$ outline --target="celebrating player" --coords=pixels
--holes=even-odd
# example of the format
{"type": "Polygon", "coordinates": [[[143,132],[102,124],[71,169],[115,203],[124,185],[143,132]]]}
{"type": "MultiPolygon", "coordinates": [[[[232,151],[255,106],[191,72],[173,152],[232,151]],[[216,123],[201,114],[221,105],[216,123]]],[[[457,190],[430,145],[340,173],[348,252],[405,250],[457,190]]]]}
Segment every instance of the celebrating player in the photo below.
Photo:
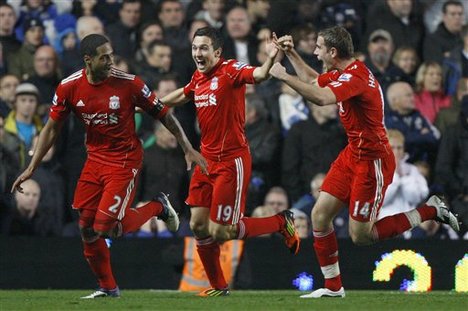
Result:
{"type": "Polygon", "coordinates": [[[101,35],[91,34],[82,39],[80,47],[85,64],[85,68],[62,80],[56,91],[48,122],[40,133],[39,140],[30,164],[13,184],[12,192],[16,189],[21,192],[21,183],[30,178],[46,153],[55,141],[67,116],[72,110],[86,125],[86,141],[88,156],[77,185],[74,198],[73,206],[79,213],[79,222],[85,257],[98,280],[99,289],[90,295],[81,298],[118,297],[120,292],[112,272],[110,261],[110,253],[105,241],[105,237],[117,237],[136,230],[150,218],[156,216],[166,222],[169,230],[177,232],[179,220],[166,195],[161,193],[145,205],[135,209],[130,208],[135,195],[136,180],[142,164],[143,150],[135,132],[134,115],[136,107],[140,107],[155,118],[160,120],[177,138],[185,153],[188,169],[195,163],[199,165],[199,170],[206,171],[206,160],[192,148],[178,122],[159,101],[155,94],[137,77],[112,68],[113,60],[113,50],[107,38],[101,35]]]}
{"type": "Polygon", "coordinates": [[[261,67],[253,67],[235,60],[225,60],[221,57],[222,51],[222,40],[219,33],[214,28],[206,27],[195,31],[192,43],[192,56],[197,68],[189,84],[160,99],[164,104],[170,106],[182,105],[190,100],[194,100],[201,131],[201,153],[208,161],[208,174],[203,174],[199,167],[195,168],[190,185],[189,195],[186,201],[191,208],[191,219],[190,224],[197,241],[197,249],[212,288],[202,291],[199,296],[221,296],[229,294],[228,286],[223,275],[219,260],[220,250],[218,242],[234,239],[243,239],[268,233],[281,232],[285,238],[286,244],[292,253],[297,253],[300,241],[295,231],[293,213],[287,210],[275,216],[264,218],[253,218],[243,217],[247,189],[251,173],[251,158],[247,140],[244,132],[245,120],[245,85],[261,82],[269,77],[268,72],[278,51],[273,42],[267,42],[268,59],[261,67]]]}
{"type": "Polygon", "coordinates": [[[303,296],[301,298],[317,298],[326,296],[345,297],[345,292],[342,286],[338,261],[338,246],[332,222],[342,207],[348,205],[350,218],[349,229],[353,242],[360,245],[370,244],[396,236],[426,220],[432,219],[449,224],[454,230],[459,231],[458,220],[437,196],[432,196],[423,206],[411,211],[394,215],[376,221],[387,187],[392,181],[395,168],[395,159],[389,144],[384,124],[384,105],[382,92],[378,82],[368,68],[361,62],[353,59],[353,43],[350,35],[343,27],[333,27],[319,32],[315,53],[328,69],[322,76],[306,65],[295,50],[290,36],[284,36],[273,41],[284,51],[298,73],[298,77],[287,74],[283,66],[277,62],[270,70],[270,74],[286,83],[310,101],[320,106],[338,104],[339,114],[348,136],[348,144],[332,165],[323,183],[319,197],[312,211],[312,219],[315,251],[325,279],[325,287],[303,296]],[[315,78],[317,83],[311,83],[315,78]]]}

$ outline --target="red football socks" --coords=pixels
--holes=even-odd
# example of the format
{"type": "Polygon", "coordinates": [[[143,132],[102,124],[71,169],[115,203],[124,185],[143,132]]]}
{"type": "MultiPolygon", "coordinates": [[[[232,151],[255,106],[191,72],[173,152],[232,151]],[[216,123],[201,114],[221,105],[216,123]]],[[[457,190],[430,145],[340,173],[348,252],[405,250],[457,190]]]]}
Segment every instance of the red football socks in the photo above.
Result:
{"type": "Polygon", "coordinates": [[[212,237],[210,236],[206,238],[202,239],[196,238],[197,246],[197,251],[201,260],[211,286],[216,289],[224,289],[228,287],[228,285],[224,277],[220,262],[220,247],[218,242],[214,241],[212,237]]]}
{"type": "Polygon", "coordinates": [[[147,221],[152,217],[160,215],[163,211],[163,205],[158,202],[151,201],[143,206],[136,208],[127,209],[124,217],[121,221],[122,229],[122,233],[126,233],[133,232],[137,230],[147,221]]]}
{"type": "Polygon", "coordinates": [[[266,234],[277,232],[283,227],[285,222],[284,217],[278,215],[263,218],[245,217],[242,218],[237,225],[237,239],[244,239],[261,235],[266,234]]]}
{"type": "Polygon", "coordinates": [[[332,229],[328,231],[313,231],[314,239],[314,247],[317,258],[323,274],[325,279],[325,287],[333,291],[339,290],[342,286],[341,277],[339,267],[338,246],[335,231],[332,229]]]}
{"type": "Polygon", "coordinates": [[[386,217],[378,221],[374,224],[373,231],[375,241],[383,240],[394,237],[408,230],[417,226],[421,223],[427,220],[434,219],[438,213],[434,207],[426,205],[422,206],[408,212],[398,214],[386,217]]]}
{"type": "Polygon", "coordinates": [[[97,279],[101,288],[106,289],[113,289],[117,287],[112,271],[111,267],[110,258],[110,252],[107,246],[104,238],[100,238],[94,242],[90,243],[83,242],[84,250],[84,255],[97,279]]]}

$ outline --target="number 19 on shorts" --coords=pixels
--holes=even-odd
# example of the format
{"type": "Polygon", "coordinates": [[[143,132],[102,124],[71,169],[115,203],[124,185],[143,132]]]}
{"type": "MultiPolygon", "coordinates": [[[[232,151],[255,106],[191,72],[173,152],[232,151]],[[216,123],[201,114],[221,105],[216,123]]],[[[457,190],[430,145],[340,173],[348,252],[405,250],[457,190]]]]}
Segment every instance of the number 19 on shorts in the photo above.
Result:
{"type": "Polygon", "coordinates": [[[227,222],[231,219],[233,211],[233,209],[230,205],[226,205],[224,206],[221,204],[220,203],[217,207],[217,213],[216,220],[218,221],[227,222]]]}

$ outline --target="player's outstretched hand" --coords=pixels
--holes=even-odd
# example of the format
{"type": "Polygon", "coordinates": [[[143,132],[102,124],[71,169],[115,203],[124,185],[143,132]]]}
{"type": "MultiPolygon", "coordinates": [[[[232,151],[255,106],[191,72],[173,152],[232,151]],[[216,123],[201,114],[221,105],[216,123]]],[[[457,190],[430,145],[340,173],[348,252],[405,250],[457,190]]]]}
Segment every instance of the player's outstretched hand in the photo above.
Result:
{"type": "Polygon", "coordinates": [[[280,80],[284,79],[287,74],[286,71],[285,67],[283,66],[278,62],[276,62],[272,67],[269,72],[270,75],[280,80]]]}
{"type": "Polygon", "coordinates": [[[274,58],[275,58],[278,53],[279,50],[277,46],[272,40],[268,38],[265,42],[266,46],[265,51],[269,58],[273,59],[274,58]]]}
{"type": "Polygon", "coordinates": [[[192,167],[193,164],[199,165],[202,172],[203,173],[208,175],[208,165],[205,158],[197,151],[194,149],[192,149],[186,153],[185,156],[186,161],[187,165],[187,170],[190,171],[192,167]]]}
{"type": "Polygon", "coordinates": [[[273,33],[273,41],[277,47],[279,49],[285,52],[287,52],[291,51],[294,47],[294,43],[291,35],[285,35],[279,38],[276,35],[276,33],[273,33]]]}
{"type": "Polygon", "coordinates": [[[28,169],[26,169],[15,181],[12,186],[11,191],[12,194],[15,190],[17,190],[21,193],[23,193],[23,189],[21,186],[21,184],[32,176],[33,172],[32,170],[28,169]]]}

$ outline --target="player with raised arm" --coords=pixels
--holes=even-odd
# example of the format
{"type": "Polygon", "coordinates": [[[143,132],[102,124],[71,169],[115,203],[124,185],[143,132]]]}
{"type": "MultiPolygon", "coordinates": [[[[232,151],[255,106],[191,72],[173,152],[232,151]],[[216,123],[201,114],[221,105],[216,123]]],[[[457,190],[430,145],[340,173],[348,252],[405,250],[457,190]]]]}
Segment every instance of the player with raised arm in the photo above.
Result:
{"type": "Polygon", "coordinates": [[[325,286],[301,297],[306,298],[333,297],[345,297],[345,292],[342,286],[338,261],[338,246],[332,221],[343,206],[349,206],[349,230],[353,242],[359,245],[367,245],[382,240],[394,237],[430,219],[449,224],[454,230],[459,231],[459,224],[455,215],[450,212],[440,198],[433,196],[422,206],[408,212],[394,215],[376,221],[387,187],[392,181],[395,168],[395,160],[384,125],[384,100],[380,85],[368,68],[361,62],[353,59],[353,46],[351,35],[342,27],[332,27],[319,32],[315,53],[327,68],[327,72],[319,75],[312,69],[306,66],[295,51],[291,37],[287,35],[273,41],[284,51],[298,73],[298,77],[287,74],[283,66],[277,62],[270,70],[270,74],[289,85],[311,102],[318,105],[338,105],[340,117],[348,137],[348,144],[332,165],[323,183],[319,197],[312,211],[312,219],[315,251],[325,279],[325,286]]]}
{"type": "Polygon", "coordinates": [[[189,84],[160,99],[167,106],[177,106],[194,99],[201,132],[201,153],[208,161],[208,175],[202,173],[199,168],[195,168],[190,184],[189,195],[186,202],[191,208],[191,216],[190,225],[197,241],[197,249],[212,288],[202,291],[199,296],[225,296],[229,294],[228,286],[222,272],[219,259],[220,251],[219,242],[234,239],[243,239],[268,233],[279,232],[285,237],[286,244],[292,253],[297,254],[300,241],[295,231],[293,213],[287,210],[275,216],[264,218],[243,217],[246,195],[251,173],[251,158],[247,140],[244,132],[245,122],[245,85],[261,82],[269,77],[268,72],[272,65],[278,50],[272,42],[267,42],[268,59],[261,67],[253,67],[235,60],[223,60],[222,55],[222,40],[219,32],[210,27],[204,27],[195,32],[192,43],[192,56],[197,68],[189,84]]]}
{"type": "Polygon", "coordinates": [[[199,170],[206,171],[206,161],[190,144],[178,122],[150,89],[137,77],[113,68],[113,50],[107,38],[97,34],[87,35],[81,42],[80,47],[85,64],[85,68],[62,80],[56,91],[50,111],[49,120],[41,132],[33,157],[29,165],[13,184],[12,191],[22,191],[21,183],[30,178],[44,156],[55,141],[67,117],[72,111],[84,122],[86,129],[86,144],[88,156],[77,185],[74,198],[73,206],[79,213],[79,222],[85,257],[98,280],[99,289],[90,295],[81,298],[120,297],[120,292],[112,272],[110,260],[110,252],[105,241],[105,237],[117,237],[136,230],[150,218],[156,216],[166,222],[168,229],[174,232],[178,230],[179,222],[178,216],[164,193],[157,194],[154,199],[145,205],[135,209],[130,208],[134,199],[137,178],[142,165],[143,149],[135,131],[134,115],[136,107],[140,107],[156,119],[158,119],[174,134],[185,153],[188,169],[195,163],[199,165],[199,170]]]}

